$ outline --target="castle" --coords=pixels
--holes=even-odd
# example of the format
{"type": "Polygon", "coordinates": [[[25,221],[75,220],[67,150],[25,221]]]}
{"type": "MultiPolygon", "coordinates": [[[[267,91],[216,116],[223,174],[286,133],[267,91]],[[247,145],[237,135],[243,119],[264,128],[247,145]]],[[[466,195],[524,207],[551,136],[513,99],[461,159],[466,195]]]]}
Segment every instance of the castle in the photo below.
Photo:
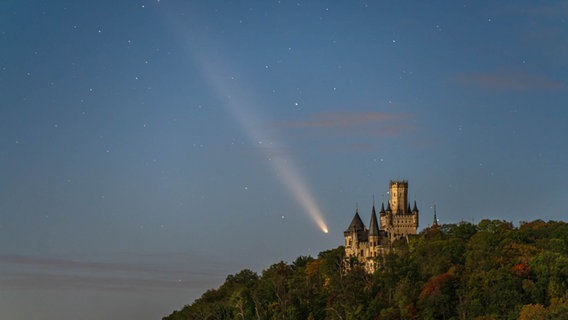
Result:
{"type": "Polygon", "coordinates": [[[372,209],[369,230],[362,221],[356,208],[355,214],[348,228],[344,231],[345,243],[345,253],[348,258],[353,257],[357,258],[363,264],[368,272],[373,272],[377,268],[376,261],[378,256],[389,251],[392,243],[398,239],[404,239],[411,235],[417,235],[419,211],[414,200],[414,207],[411,209],[408,199],[408,181],[394,181],[390,180],[390,199],[387,203],[387,209],[384,208],[384,203],[381,204],[381,209],[379,212],[380,221],[377,218],[374,202],[372,209]]]}

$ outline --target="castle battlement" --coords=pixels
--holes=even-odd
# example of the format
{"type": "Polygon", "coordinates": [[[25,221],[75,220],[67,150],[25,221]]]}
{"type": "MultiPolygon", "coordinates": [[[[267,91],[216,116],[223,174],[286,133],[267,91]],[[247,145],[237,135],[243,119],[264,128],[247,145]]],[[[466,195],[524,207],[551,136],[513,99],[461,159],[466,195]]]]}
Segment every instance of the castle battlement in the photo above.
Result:
{"type": "Polygon", "coordinates": [[[398,185],[396,186],[400,185],[403,185],[407,187],[408,187],[408,180],[390,180],[390,182],[389,186],[398,185]]]}

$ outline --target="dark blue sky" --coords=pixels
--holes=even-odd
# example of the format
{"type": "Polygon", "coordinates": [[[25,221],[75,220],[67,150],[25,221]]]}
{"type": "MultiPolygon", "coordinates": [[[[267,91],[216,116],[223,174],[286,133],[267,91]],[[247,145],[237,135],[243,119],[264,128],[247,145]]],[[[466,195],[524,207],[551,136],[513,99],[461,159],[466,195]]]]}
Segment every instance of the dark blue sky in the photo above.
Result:
{"type": "Polygon", "coordinates": [[[0,318],[75,319],[159,318],[220,284],[226,275],[247,268],[259,271],[276,262],[342,245],[342,233],[352,218],[357,203],[364,222],[369,220],[373,194],[378,203],[387,198],[389,179],[409,179],[411,199],[418,201],[421,228],[431,224],[434,202],[442,224],[491,218],[513,221],[566,219],[568,169],[568,110],[568,3],[564,1],[436,1],[370,2],[236,1],[0,1],[0,318]],[[319,214],[329,233],[324,234],[312,216],[319,214]]]}

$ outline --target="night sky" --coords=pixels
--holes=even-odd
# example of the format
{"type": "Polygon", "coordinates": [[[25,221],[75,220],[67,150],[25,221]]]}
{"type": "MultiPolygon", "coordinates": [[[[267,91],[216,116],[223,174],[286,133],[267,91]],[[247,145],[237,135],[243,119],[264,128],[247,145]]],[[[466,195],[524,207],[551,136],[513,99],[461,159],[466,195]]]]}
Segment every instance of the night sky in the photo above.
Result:
{"type": "Polygon", "coordinates": [[[279,260],[291,262],[299,255],[311,255],[343,244],[343,233],[357,208],[368,225],[372,203],[386,201],[390,179],[408,179],[410,200],[418,203],[421,230],[432,223],[434,203],[440,223],[477,222],[485,218],[513,221],[566,220],[568,201],[568,2],[564,1],[240,1],[62,1],[0,0],[0,319],[159,319],[222,283],[226,275],[248,268],[258,272],[279,260]]]}

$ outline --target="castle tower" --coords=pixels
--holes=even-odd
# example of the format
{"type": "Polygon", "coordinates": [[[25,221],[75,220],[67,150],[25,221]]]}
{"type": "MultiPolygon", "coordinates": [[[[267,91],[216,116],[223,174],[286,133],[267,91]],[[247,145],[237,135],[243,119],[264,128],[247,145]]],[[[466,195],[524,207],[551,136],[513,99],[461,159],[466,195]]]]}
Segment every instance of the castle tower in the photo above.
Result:
{"type": "Polygon", "coordinates": [[[389,186],[390,200],[388,201],[386,211],[381,208],[380,215],[380,229],[385,230],[388,234],[389,238],[393,241],[397,239],[403,238],[409,235],[417,234],[419,215],[419,211],[414,200],[414,207],[411,208],[408,198],[408,181],[404,180],[391,180],[389,186]]]}
{"type": "Polygon", "coordinates": [[[366,267],[369,272],[373,272],[377,268],[375,258],[379,256],[380,251],[381,240],[381,236],[378,225],[376,211],[375,212],[374,200],[373,203],[370,223],[369,227],[368,240],[368,251],[366,256],[368,261],[366,267]]]}
{"type": "Polygon", "coordinates": [[[369,224],[369,237],[376,236],[378,236],[379,232],[379,229],[377,221],[377,217],[375,208],[374,203],[372,207],[370,226],[369,224]]]}
{"type": "Polygon", "coordinates": [[[344,232],[345,242],[345,252],[346,256],[364,256],[364,252],[361,252],[362,242],[366,240],[366,236],[367,230],[358,213],[358,209],[357,208],[351,223],[348,227],[344,232]]]}
{"type": "Polygon", "coordinates": [[[369,227],[368,240],[371,245],[371,247],[374,247],[378,245],[379,237],[379,228],[377,220],[377,216],[376,214],[375,207],[373,204],[372,210],[370,223],[369,227]]]}
{"type": "Polygon", "coordinates": [[[419,224],[419,211],[416,204],[416,201],[414,201],[414,205],[412,211],[413,223],[415,226],[415,228],[418,228],[419,224]]]}
{"type": "Polygon", "coordinates": [[[415,201],[412,209],[408,201],[408,181],[390,181],[390,199],[385,206],[384,201],[381,205],[378,218],[375,207],[374,198],[373,199],[369,229],[366,228],[356,208],[354,216],[350,224],[344,232],[346,261],[348,269],[355,259],[364,266],[366,271],[372,273],[378,268],[378,257],[392,250],[392,242],[402,239],[408,239],[409,235],[417,235],[418,219],[419,211],[415,201]]]}
{"type": "Polygon", "coordinates": [[[404,180],[400,181],[396,180],[390,180],[390,202],[392,211],[396,214],[399,213],[406,213],[409,206],[408,201],[408,182],[404,180]]]}

